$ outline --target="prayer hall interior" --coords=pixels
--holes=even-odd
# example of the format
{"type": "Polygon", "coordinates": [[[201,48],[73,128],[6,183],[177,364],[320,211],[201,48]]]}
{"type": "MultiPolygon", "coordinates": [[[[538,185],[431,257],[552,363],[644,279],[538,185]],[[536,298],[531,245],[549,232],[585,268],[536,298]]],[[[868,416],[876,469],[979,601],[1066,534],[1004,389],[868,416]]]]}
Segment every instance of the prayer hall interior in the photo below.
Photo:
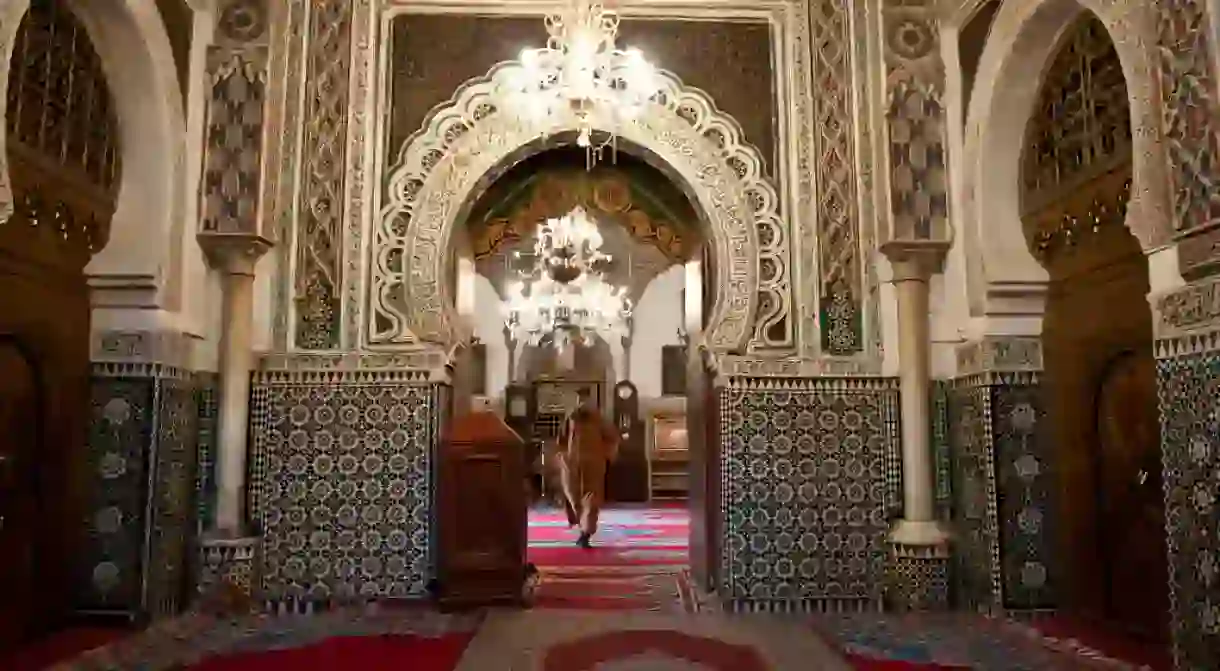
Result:
{"type": "Polygon", "coordinates": [[[0,135],[0,669],[419,669],[425,671],[649,669],[899,669],[1220,669],[1220,40],[1214,0],[320,0],[8,0],[0,3],[4,121],[0,135]]]}

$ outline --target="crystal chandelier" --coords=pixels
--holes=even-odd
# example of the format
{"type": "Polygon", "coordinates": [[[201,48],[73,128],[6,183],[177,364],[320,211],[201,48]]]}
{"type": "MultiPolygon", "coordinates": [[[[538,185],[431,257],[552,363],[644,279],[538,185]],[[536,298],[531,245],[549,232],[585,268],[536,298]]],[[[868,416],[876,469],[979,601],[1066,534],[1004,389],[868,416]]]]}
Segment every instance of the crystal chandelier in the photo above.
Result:
{"type": "Polygon", "coordinates": [[[521,56],[523,75],[508,91],[515,114],[542,121],[544,126],[555,128],[577,128],[577,144],[588,151],[591,166],[605,147],[614,147],[620,129],[634,121],[660,88],[658,73],[638,49],[620,49],[617,44],[619,17],[617,13],[592,0],[572,0],[564,9],[545,18],[545,25],[549,36],[545,47],[525,50],[521,56]]]}
{"type": "Polygon", "coordinates": [[[612,261],[611,257],[600,250],[602,239],[596,224],[580,206],[564,217],[548,220],[539,226],[535,243],[533,268],[524,272],[524,280],[515,282],[507,288],[504,307],[506,327],[512,340],[537,346],[549,337],[553,345],[561,351],[575,343],[587,343],[594,335],[622,337],[627,334],[632,307],[625,288],[615,288],[606,281],[599,269],[612,261]]]}

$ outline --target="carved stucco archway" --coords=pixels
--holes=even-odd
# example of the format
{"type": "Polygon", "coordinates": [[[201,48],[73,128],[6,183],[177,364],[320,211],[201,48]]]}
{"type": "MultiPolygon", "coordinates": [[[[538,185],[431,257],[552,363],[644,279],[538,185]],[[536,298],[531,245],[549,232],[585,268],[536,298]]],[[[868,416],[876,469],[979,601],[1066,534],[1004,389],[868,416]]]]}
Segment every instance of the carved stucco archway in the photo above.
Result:
{"type": "MultiPolygon", "coordinates": [[[[549,123],[518,122],[496,111],[497,91],[525,73],[516,61],[499,64],[486,75],[464,84],[450,101],[432,113],[423,128],[406,141],[395,167],[389,172],[386,197],[373,225],[369,286],[370,310],[366,325],[366,342],[373,346],[406,345],[422,341],[448,346],[464,339],[448,280],[455,226],[483,177],[538,150],[538,139],[576,131],[575,127],[556,127],[549,123]]],[[[660,73],[661,91],[633,123],[617,130],[626,144],[650,153],[692,198],[705,221],[707,236],[713,245],[717,292],[702,344],[721,352],[745,350],[757,332],[790,312],[789,270],[786,263],[787,235],[779,215],[780,197],[764,175],[762,155],[744,140],[740,126],[700,90],[683,85],[675,75],[660,73]],[[759,314],[759,294],[775,296],[765,314],[759,314]]]]}
{"type": "MultiPolygon", "coordinates": [[[[123,173],[109,244],[90,262],[89,273],[156,274],[163,283],[181,268],[184,149],[185,128],[182,96],[171,46],[154,0],[62,0],[88,32],[114,96],[121,140],[123,173]]],[[[0,7],[0,93],[0,100],[7,100],[9,70],[16,35],[29,6],[29,0],[5,0],[0,7]]],[[[0,124],[0,220],[6,220],[13,210],[13,196],[10,185],[4,124],[0,124]]]]}
{"type": "Polygon", "coordinates": [[[1154,66],[1156,34],[1151,5],[1140,0],[1026,0],[1002,4],[994,20],[979,65],[967,114],[963,162],[964,243],[971,305],[983,309],[987,290],[994,285],[1026,286],[1046,283],[1047,273],[1028,249],[1019,213],[1019,165],[1027,123],[1033,113],[1047,67],[1064,34],[1086,10],[1093,12],[1105,26],[1118,54],[1127,86],[1133,135],[1133,183],[1126,224],[1147,253],[1169,243],[1172,233],[1168,195],[1168,176],[1154,66]]]}

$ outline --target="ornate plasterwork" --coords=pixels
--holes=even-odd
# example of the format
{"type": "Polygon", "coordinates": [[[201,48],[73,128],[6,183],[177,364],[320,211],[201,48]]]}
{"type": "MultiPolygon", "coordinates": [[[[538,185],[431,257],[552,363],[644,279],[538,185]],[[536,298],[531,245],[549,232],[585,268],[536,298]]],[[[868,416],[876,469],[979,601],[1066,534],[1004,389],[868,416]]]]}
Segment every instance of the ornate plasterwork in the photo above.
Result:
{"type": "MultiPolygon", "coordinates": [[[[0,6],[0,58],[3,58],[3,71],[0,75],[0,100],[8,100],[8,72],[17,33],[28,6],[28,0],[11,0],[0,6]]],[[[14,211],[13,197],[9,176],[6,142],[7,129],[5,124],[0,124],[0,222],[7,221],[14,211]]]]}
{"type": "Polygon", "coordinates": [[[961,377],[988,372],[1040,372],[1043,368],[1042,340],[1038,336],[992,336],[960,345],[956,349],[957,376],[961,377]]]}
{"type": "Polygon", "coordinates": [[[227,0],[216,7],[215,43],[208,47],[206,68],[208,87],[201,187],[200,235],[257,234],[262,226],[259,216],[262,188],[265,116],[268,80],[267,75],[271,15],[262,0],[227,0]]]}
{"type": "Polygon", "coordinates": [[[261,357],[253,380],[260,384],[304,384],[371,383],[434,383],[451,384],[455,358],[455,350],[423,349],[407,352],[381,353],[356,352],[267,354],[261,357]]]}
{"type": "Polygon", "coordinates": [[[1026,246],[1019,215],[1019,160],[1026,121],[1035,104],[1045,70],[1058,45],[1056,37],[1085,10],[1091,11],[1101,20],[1114,43],[1126,82],[1132,123],[1133,182],[1126,223],[1146,251],[1158,248],[1172,238],[1167,196],[1166,147],[1162,141],[1159,90],[1154,74],[1156,33],[1151,4],[1133,0],[1032,0],[1004,3],[996,14],[979,66],[969,106],[963,156],[962,218],[966,241],[978,247],[977,262],[969,264],[972,291],[984,290],[990,283],[1015,282],[1029,284],[1044,278],[1032,256],[1021,258],[1011,252],[1026,246]]]}
{"type": "MultiPolygon", "coordinates": [[[[1220,153],[1220,129],[1216,122],[1215,17],[1209,17],[1207,4],[1201,0],[1167,0],[1155,3],[1156,12],[1165,140],[1168,148],[1173,227],[1179,238],[1179,264],[1183,274],[1189,276],[1214,273],[1220,263],[1220,169],[1216,158],[1220,153]]],[[[1211,11],[1216,12],[1216,3],[1210,3],[1211,11]]]]}
{"type": "Polygon", "coordinates": [[[948,240],[951,236],[949,224],[946,117],[942,98],[945,85],[936,2],[932,0],[883,0],[882,18],[887,94],[886,114],[888,135],[890,226],[885,237],[890,240],[948,240]]]}
{"type": "MultiPolygon", "coordinates": [[[[782,334],[770,333],[759,355],[796,353],[804,357],[874,353],[863,335],[849,340],[850,348],[830,353],[823,346],[822,302],[826,276],[844,280],[843,301],[856,332],[876,326],[876,301],[865,304],[875,283],[861,260],[872,239],[872,204],[864,197],[871,189],[871,153],[858,148],[871,146],[869,123],[856,124],[856,110],[867,106],[867,78],[859,74],[875,41],[866,2],[834,0],[815,6],[804,0],[713,0],[698,6],[639,0],[619,8],[629,18],[768,21],[773,27],[773,55],[778,121],[777,181],[785,220],[782,283],[788,287],[783,299],[791,310],[782,334]],[[815,193],[838,194],[838,198],[815,198],[815,193]],[[812,95],[815,81],[820,95],[812,95]]],[[[532,0],[446,2],[442,0],[417,0],[412,2],[355,0],[352,7],[351,60],[345,159],[347,170],[342,213],[344,247],[341,280],[343,285],[341,350],[368,348],[370,276],[367,265],[371,243],[368,219],[376,198],[384,152],[377,128],[381,98],[376,94],[385,64],[374,65],[388,58],[385,42],[375,38],[377,24],[402,11],[457,14],[536,15],[550,5],[532,0]]],[[[286,0],[285,19],[275,30],[269,120],[268,166],[278,166],[263,181],[276,190],[264,199],[265,218],[285,234],[298,235],[301,132],[303,117],[302,72],[310,42],[303,0],[286,0]],[[272,173],[285,177],[272,185],[272,173]]],[[[294,349],[291,325],[296,319],[292,298],[297,252],[284,244],[277,252],[281,276],[275,284],[274,347],[283,350],[294,349]]]]}
{"type": "MultiPolygon", "coordinates": [[[[450,102],[437,109],[419,132],[409,139],[389,177],[385,201],[376,218],[371,237],[369,340],[370,345],[412,344],[420,341],[451,345],[464,339],[449,295],[447,254],[456,220],[483,176],[538,142],[538,138],[577,129],[555,128],[499,115],[494,104],[496,88],[524,75],[518,62],[498,64],[488,75],[464,85],[450,102]]],[[[724,351],[743,349],[790,306],[784,225],[779,216],[779,195],[764,176],[761,155],[742,141],[740,127],[700,91],[685,87],[672,73],[661,74],[661,92],[634,123],[619,129],[621,139],[654,155],[675,172],[707,217],[716,258],[718,293],[705,336],[710,347],[724,351]],[[755,315],[760,295],[772,297],[771,313],[755,315]],[[762,265],[773,266],[770,276],[759,276],[762,265]]]]}
{"type": "Polygon", "coordinates": [[[184,369],[194,369],[196,340],[186,334],[170,331],[116,330],[94,331],[91,335],[91,361],[95,364],[157,364],[184,369]]]}
{"type": "Polygon", "coordinates": [[[295,304],[294,345],[302,350],[324,350],[337,348],[341,341],[341,307],[343,284],[343,211],[346,205],[344,188],[351,166],[347,161],[347,131],[351,85],[350,71],[352,55],[353,5],[349,0],[328,0],[309,4],[309,37],[306,58],[304,109],[301,119],[303,133],[297,232],[295,243],[293,299],[295,304]]]}
{"type": "MultiPolygon", "coordinates": [[[[872,136],[857,138],[857,133],[868,134],[868,124],[857,124],[857,110],[867,107],[858,99],[863,89],[857,81],[857,74],[866,70],[867,21],[863,3],[849,0],[823,0],[812,13],[801,3],[809,24],[811,60],[809,67],[815,86],[802,87],[795,96],[809,99],[811,127],[806,130],[812,137],[809,153],[803,152],[799,175],[812,177],[812,183],[803,192],[817,195],[811,206],[815,221],[801,229],[801,270],[811,273],[816,268],[817,295],[802,297],[802,326],[807,334],[820,333],[820,342],[808,343],[805,352],[813,354],[813,348],[831,356],[851,356],[864,351],[863,268],[863,240],[868,234],[862,221],[859,193],[871,187],[871,169],[862,169],[865,180],[858,183],[857,161],[867,155],[872,136]]],[[[814,286],[813,276],[805,281],[814,286]]]]}
{"type": "Polygon", "coordinates": [[[1162,294],[1151,299],[1154,316],[1154,331],[1156,338],[1156,354],[1158,358],[1171,358],[1199,353],[1220,351],[1220,280],[1211,279],[1200,281],[1162,294]]]}

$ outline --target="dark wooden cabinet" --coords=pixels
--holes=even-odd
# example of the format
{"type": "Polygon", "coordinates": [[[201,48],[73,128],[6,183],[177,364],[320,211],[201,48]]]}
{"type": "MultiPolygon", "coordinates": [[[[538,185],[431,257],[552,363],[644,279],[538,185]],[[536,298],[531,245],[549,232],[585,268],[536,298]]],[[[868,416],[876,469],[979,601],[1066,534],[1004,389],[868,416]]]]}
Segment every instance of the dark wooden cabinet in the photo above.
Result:
{"type": "Polygon", "coordinates": [[[443,444],[438,467],[438,532],[439,538],[438,597],[442,607],[454,609],[494,605],[514,605],[522,603],[526,563],[527,511],[527,487],[523,441],[493,412],[477,412],[455,418],[443,444]]]}

